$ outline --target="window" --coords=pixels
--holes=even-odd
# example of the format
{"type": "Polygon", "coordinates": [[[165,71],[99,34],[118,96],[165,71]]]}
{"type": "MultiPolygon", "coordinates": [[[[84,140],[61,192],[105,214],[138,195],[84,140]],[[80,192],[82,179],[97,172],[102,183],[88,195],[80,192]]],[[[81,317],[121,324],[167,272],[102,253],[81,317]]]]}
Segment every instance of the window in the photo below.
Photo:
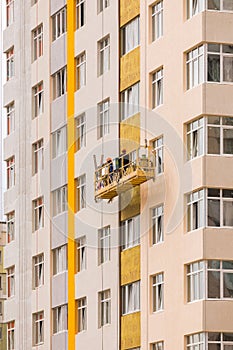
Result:
{"type": "Polygon", "coordinates": [[[208,280],[207,287],[208,291],[207,292],[207,297],[210,299],[233,299],[233,261],[225,261],[209,260],[207,263],[208,280]]]}
{"type": "Polygon", "coordinates": [[[110,260],[110,236],[111,238],[110,231],[110,225],[99,230],[98,234],[99,238],[99,264],[101,264],[110,260]]]}
{"type": "Polygon", "coordinates": [[[8,189],[12,188],[15,184],[15,158],[14,156],[10,158],[6,161],[7,178],[7,189],[8,189]]]}
{"type": "Polygon", "coordinates": [[[110,0],[98,0],[98,13],[102,12],[104,9],[110,6],[110,0]]]}
{"type": "Polygon", "coordinates": [[[76,29],[78,29],[85,25],[85,8],[86,7],[85,0],[76,0],[76,29]]]}
{"type": "Polygon", "coordinates": [[[63,67],[63,68],[56,72],[53,76],[53,99],[55,99],[65,94],[67,90],[67,76],[66,67],[63,67]]]}
{"type": "Polygon", "coordinates": [[[223,226],[228,227],[232,227],[233,225],[233,190],[209,188],[207,194],[208,211],[207,212],[208,226],[223,227],[223,226]]]}
{"type": "Polygon", "coordinates": [[[33,50],[33,61],[34,61],[39,58],[39,57],[43,55],[43,26],[41,23],[37,28],[32,31],[33,50]]]}
{"type": "Polygon", "coordinates": [[[187,350],[203,350],[205,343],[205,334],[203,333],[195,333],[197,334],[189,335],[187,338],[187,350]]]}
{"type": "Polygon", "coordinates": [[[124,221],[121,224],[121,235],[122,249],[127,249],[138,245],[139,243],[140,245],[140,217],[139,215],[124,221]]]}
{"type": "Polygon", "coordinates": [[[33,344],[34,346],[42,344],[44,341],[44,312],[42,311],[34,314],[33,315],[33,344]]]}
{"type": "Polygon", "coordinates": [[[187,89],[190,89],[202,83],[203,83],[204,79],[204,45],[197,47],[187,53],[186,61],[187,73],[187,89]]]}
{"type": "Polygon", "coordinates": [[[160,243],[164,241],[164,208],[163,204],[152,209],[152,245],[160,243]]]}
{"type": "Polygon", "coordinates": [[[159,38],[163,35],[163,1],[159,1],[159,2],[152,6],[152,41],[154,41],[159,38]]]}
{"type": "Polygon", "coordinates": [[[82,271],[86,269],[87,261],[87,249],[86,240],[86,236],[85,236],[78,239],[77,239],[76,243],[77,251],[76,260],[77,272],[78,272],[82,271]]]}
{"type": "Polygon", "coordinates": [[[76,60],[76,71],[77,77],[76,75],[77,87],[78,90],[84,86],[86,85],[86,53],[84,52],[78,56],[76,60]]]}
{"type": "Polygon", "coordinates": [[[87,298],[85,297],[78,299],[77,302],[78,321],[78,332],[81,332],[87,330],[87,298]]]}
{"type": "Polygon", "coordinates": [[[111,294],[110,290],[106,290],[99,293],[99,327],[101,327],[107,324],[110,324],[111,322],[111,294]]]}
{"type": "Polygon", "coordinates": [[[110,68],[110,38],[108,35],[107,37],[98,42],[98,47],[99,65],[99,75],[101,75],[108,71],[110,68]]]}
{"type": "Polygon", "coordinates": [[[6,0],[6,25],[8,26],[14,22],[14,0],[6,0]]]}
{"type": "Polygon", "coordinates": [[[122,92],[121,93],[121,119],[124,120],[129,117],[139,112],[139,83],[136,83],[128,88],[122,92]]]}
{"type": "Polygon", "coordinates": [[[124,55],[135,48],[140,44],[140,21],[139,17],[137,17],[131,21],[122,28],[121,29],[121,54],[124,55]]]}
{"type": "Polygon", "coordinates": [[[8,294],[8,298],[13,297],[15,294],[15,267],[13,266],[7,269],[7,280],[8,294]]]}
{"type": "Polygon", "coordinates": [[[187,350],[200,350],[204,349],[204,348],[209,350],[216,349],[229,349],[233,348],[233,333],[224,333],[216,332],[212,333],[208,332],[210,333],[198,333],[187,336],[187,350]]]}
{"type": "Polygon", "coordinates": [[[153,109],[163,104],[163,67],[152,74],[152,109],[153,109]]]}
{"type": "Polygon", "coordinates": [[[122,313],[123,315],[126,314],[139,311],[140,309],[140,281],[138,281],[121,287],[122,289],[122,313]]]}
{"type": "Polygon", "coordinates": [[[53,250],[53,275],[66,271],[67,269],[68,264],[67,263],[67,245],[63,245],[63,246],[57,248],[53,250]]]}
{"type": "Polygon", "coordinates": [[[44,208],[43,197],[39,197],[39,198],[34,200],[33,203],[33,231],[35,231],[41,229],[43,226],[44,228],[44,208]]]}
{"type": "Polygon", "coordinates": [[[187,196],[187,230],[189,231],[197,229],[204,226],[205,222],[204,213],[204,190],[202,189],[203,190],[193,192],[187,196]]]}
{"type": "Polygon", "coordinates": [[[85,147],[86,145],[86,118],[84,113],[76,118],[76,151],[77,151],[85,147]]]}
{"type": "Polygon", "coordinates": [[[67,11],[66,7],[64,7],[56,13],[52,18],[52,35],[53,41],[56,40],[67,31],[67,11]]]}
{"type": "Polygon", "coordinates": [[[33,275],[34,288],[37,288],[43,285],[44,283],[44,254],[42,254],[35,256],[33,259],[33,267],[34,277],[33,275]]]}
{"type": "Polygon", "coordinates": [[[212,82],[233,82],[233,45],[215,44],[208,44],[207,47],[207,60],[208,64],[207,81],[212,82]]]}
{"type": "Polygon", "coordinates": [[[100,138],[108,134],[109,132],[109,118],[110,110],[109,99],[107,99],[102,102],[98,104],[98,138],[100,138]]]}
{"type": "Polygon", "coordinates": [[[231,0],[208,0],[207,5],[208,10],[212,10],[229,11],[233,11],[233,4],[231,0]]]}
{"type": "Polygon", "coordinates": [[[43,138],[32,145],[32,160],[33,158],[32,169],[33,175],[37,173],[42,170],[43,170],[44,164],[44,155],[43,138]]]}
{"type": "Polygon", "coordinates": [[[65,125],[64,127],[63,127],[56,131],[52,134],[53,152],[53,158],[55,158],[63,154],[67,151],[67,129],[65,125]]]}
{"type": "Polygon", "coordinates": [[[152,146],[154,151],[153,151],[155,156],[156,174],[158,175],[164,172],[164,142],[163,137],[159,137],[158,139],[154,140],[152,146]]]}
{"type": "Polygon", "coordinates": [[[63,306],[59,306],[53,309],[53,334],[54,334],[67,330],[68,320],[68,310],[67,305],[61,305],[63,306]]]}
{"type": "Polygon", "coordinates": [[[231,117],[207,116],[207,154],[215,154],[226,155],[233,154],[233,118],[231,117]]]}
{"type": "Polygon", "coordinates": [[[205,119],[201,118],[192,122],[187,125],[187,146],[189,160],[197,157],[203,155],[204,151],[204,120],[205,119]]]}
{"type": "Polygon", "coordinates": [[[199,261],[191,264],[187,266],[187,296],[188,302],[191,302],[196,300],[200,300],[204,298],[205,279],[204,268],[204,263],[203,261],[199,261]]]}
{"type": "Polygon", "coordinates": [[[43,86],[43,82],[42,82],[37,85],[33,87],[32,91],[33,97],[33,118],[35,118],[39,116],[39,115],[43,113],[44,107],[44,95],[43,86]]]}
{"type": "Polygon", "coordinates": [[[14,350],[15,348],[15,321],[10,321],[12,322],[7,323],[7,350],[14,350]]]}
{"type": "MultiPolygon", "coordinates": [[[[198,13],[204,11],[205,7],[205,1],[203,0],[187,0],[187,18],[191,18],[192,17],[198,13]]],[[[212,0],[207,0],[210,2],[212,0]]],[[[216,0],[213,0],[214,1],[216,0]]]]}
{"type": "Polygon", "coordinates": [[[9,243],[14,240],[15,240],[15,212],[13,211],[11,212],[6,215],[7,217],[6,225],[7,227],[7,242],[9,243]]]}
{"type": "Polygon", "coordinates": [[[160,341],[162,342],[159,342],[152,344],[152,350],[164,350],[164,342],[160,341]]]}
{"type": "Polygon", "coordinates": [[[81,175],[83,176],[78,177],[76,181],[77,197],[76,195],[77,201],[77,211],[81,211],[80,210],[85,208],[86,206],[86,175],[81,175]]]}
{"type": "Polygon", "coordinates": [[[6,75],[7,81],[9,80],[13,77],[15,73],[14,64],[14,47],[10,48],[6,53],[6,75]]]}
{"type": "Polygon", "coordinates": [[[63,212],[67,211],[68,208],[67,203],[67,185],[64,186],[59,188],[52,192],[53,196],[53,216],[55,216],[63,212]]]}
{"type": "Polygon", "coordinates": [[[12,103],[7,106],[6,105],[7,121],[7,135],[10,135],[15,129],[15,107],[14,102],[12,103]]]}
{"type": "Polygon", "coordinates": [[[162,273],[160,273],[152,277],[152,308],[153,312],[155,312],[160,311],[164,309],[164,274],[162,273]]]}

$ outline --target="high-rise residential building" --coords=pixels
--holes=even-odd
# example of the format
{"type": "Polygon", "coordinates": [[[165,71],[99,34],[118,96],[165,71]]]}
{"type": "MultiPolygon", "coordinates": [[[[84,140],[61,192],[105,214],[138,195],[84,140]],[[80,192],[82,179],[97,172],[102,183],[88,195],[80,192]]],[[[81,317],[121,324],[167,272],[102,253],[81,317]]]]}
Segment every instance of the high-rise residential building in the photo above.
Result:
{"type": "Polygon", "coordinates": [[[4,248],[6,244],[7,240],[6,227],[6,223],[4,222],[0,222],[0,349],[2,350],[7,349],[7,326],[5,322],[4,313],[4,307],[5,301],[7,298],[7,272],[4,268],[4,248]]]}
{"type": "Polygon", "coordinates": [[[7,349],[56,349],[169,350],[173,348],[189,350],[233,349],[233,183],[232,179],[233,163],[233,1],[221,0],[196,1],[82,0],[5,0],[6,27],[3,32],[6,78],[3,103],[6,110],[7,135],[4,141],[4,159],[6,163],[6,191],[4,195],[4,212],[7,222],[7,243],[3,253],[7,282],[7,299],[4,304],[4,320],[7,330],[7,349]]]}

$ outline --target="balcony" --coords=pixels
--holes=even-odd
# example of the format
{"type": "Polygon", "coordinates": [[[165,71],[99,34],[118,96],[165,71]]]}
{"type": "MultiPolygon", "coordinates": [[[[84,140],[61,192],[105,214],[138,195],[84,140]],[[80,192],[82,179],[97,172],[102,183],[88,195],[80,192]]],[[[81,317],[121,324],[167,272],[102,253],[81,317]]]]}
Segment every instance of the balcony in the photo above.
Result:
{"type": "Polygon", "coordinates": [[[141,147],[129,153],[125,153],[117,158],[114,159],[108,158],[106,163],[104,164],[96,170],[94,183],[95,189],[95,199],[108,199],[110,200],[122,193],[151,179],[155,178],[155,153],[148,148],[141,147]]]}

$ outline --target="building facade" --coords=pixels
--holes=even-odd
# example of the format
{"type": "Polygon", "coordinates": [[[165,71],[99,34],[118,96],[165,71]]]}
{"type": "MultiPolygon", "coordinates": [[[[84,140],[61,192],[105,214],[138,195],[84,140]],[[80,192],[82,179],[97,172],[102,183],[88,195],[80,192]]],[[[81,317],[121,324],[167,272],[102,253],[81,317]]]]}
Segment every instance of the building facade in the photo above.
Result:
{"type": "Polygon", "coordinates": [[[3,46],[6,68],[3,103],[6,110],[7,135],[4,141],[4,159],[6,163],[6,191],[4,195],[4,212],[7,222],[7,243],[4,249],[4,265],[7,281],[7,298],[4,304],[4,320],[7,333],[7,349],[83,349],[162,350],[175,348],[188,350],[233,349],[233,329],[232,325],[233,269],[232,245],[233,239],[233,181],[233,116],[232,112],[233,72],[233,2],[224,0],[193,1],[86,0],[5,0],[6,27],[3,32],[3,46]]]}

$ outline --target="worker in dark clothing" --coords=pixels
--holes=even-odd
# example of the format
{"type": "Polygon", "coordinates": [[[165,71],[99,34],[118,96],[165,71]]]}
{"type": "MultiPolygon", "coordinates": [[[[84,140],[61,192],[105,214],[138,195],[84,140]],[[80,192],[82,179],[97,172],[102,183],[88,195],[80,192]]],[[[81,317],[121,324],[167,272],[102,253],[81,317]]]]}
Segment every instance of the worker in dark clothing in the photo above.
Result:
{"type": "Polygon", "coordinates": [[[120,155],[120,164],[121,172],[123,172],[123,170],[126,171],[129,165],[129,158],[127,153],[126,155],[126,149],[122,149],[122,153],[120,155]]]}

